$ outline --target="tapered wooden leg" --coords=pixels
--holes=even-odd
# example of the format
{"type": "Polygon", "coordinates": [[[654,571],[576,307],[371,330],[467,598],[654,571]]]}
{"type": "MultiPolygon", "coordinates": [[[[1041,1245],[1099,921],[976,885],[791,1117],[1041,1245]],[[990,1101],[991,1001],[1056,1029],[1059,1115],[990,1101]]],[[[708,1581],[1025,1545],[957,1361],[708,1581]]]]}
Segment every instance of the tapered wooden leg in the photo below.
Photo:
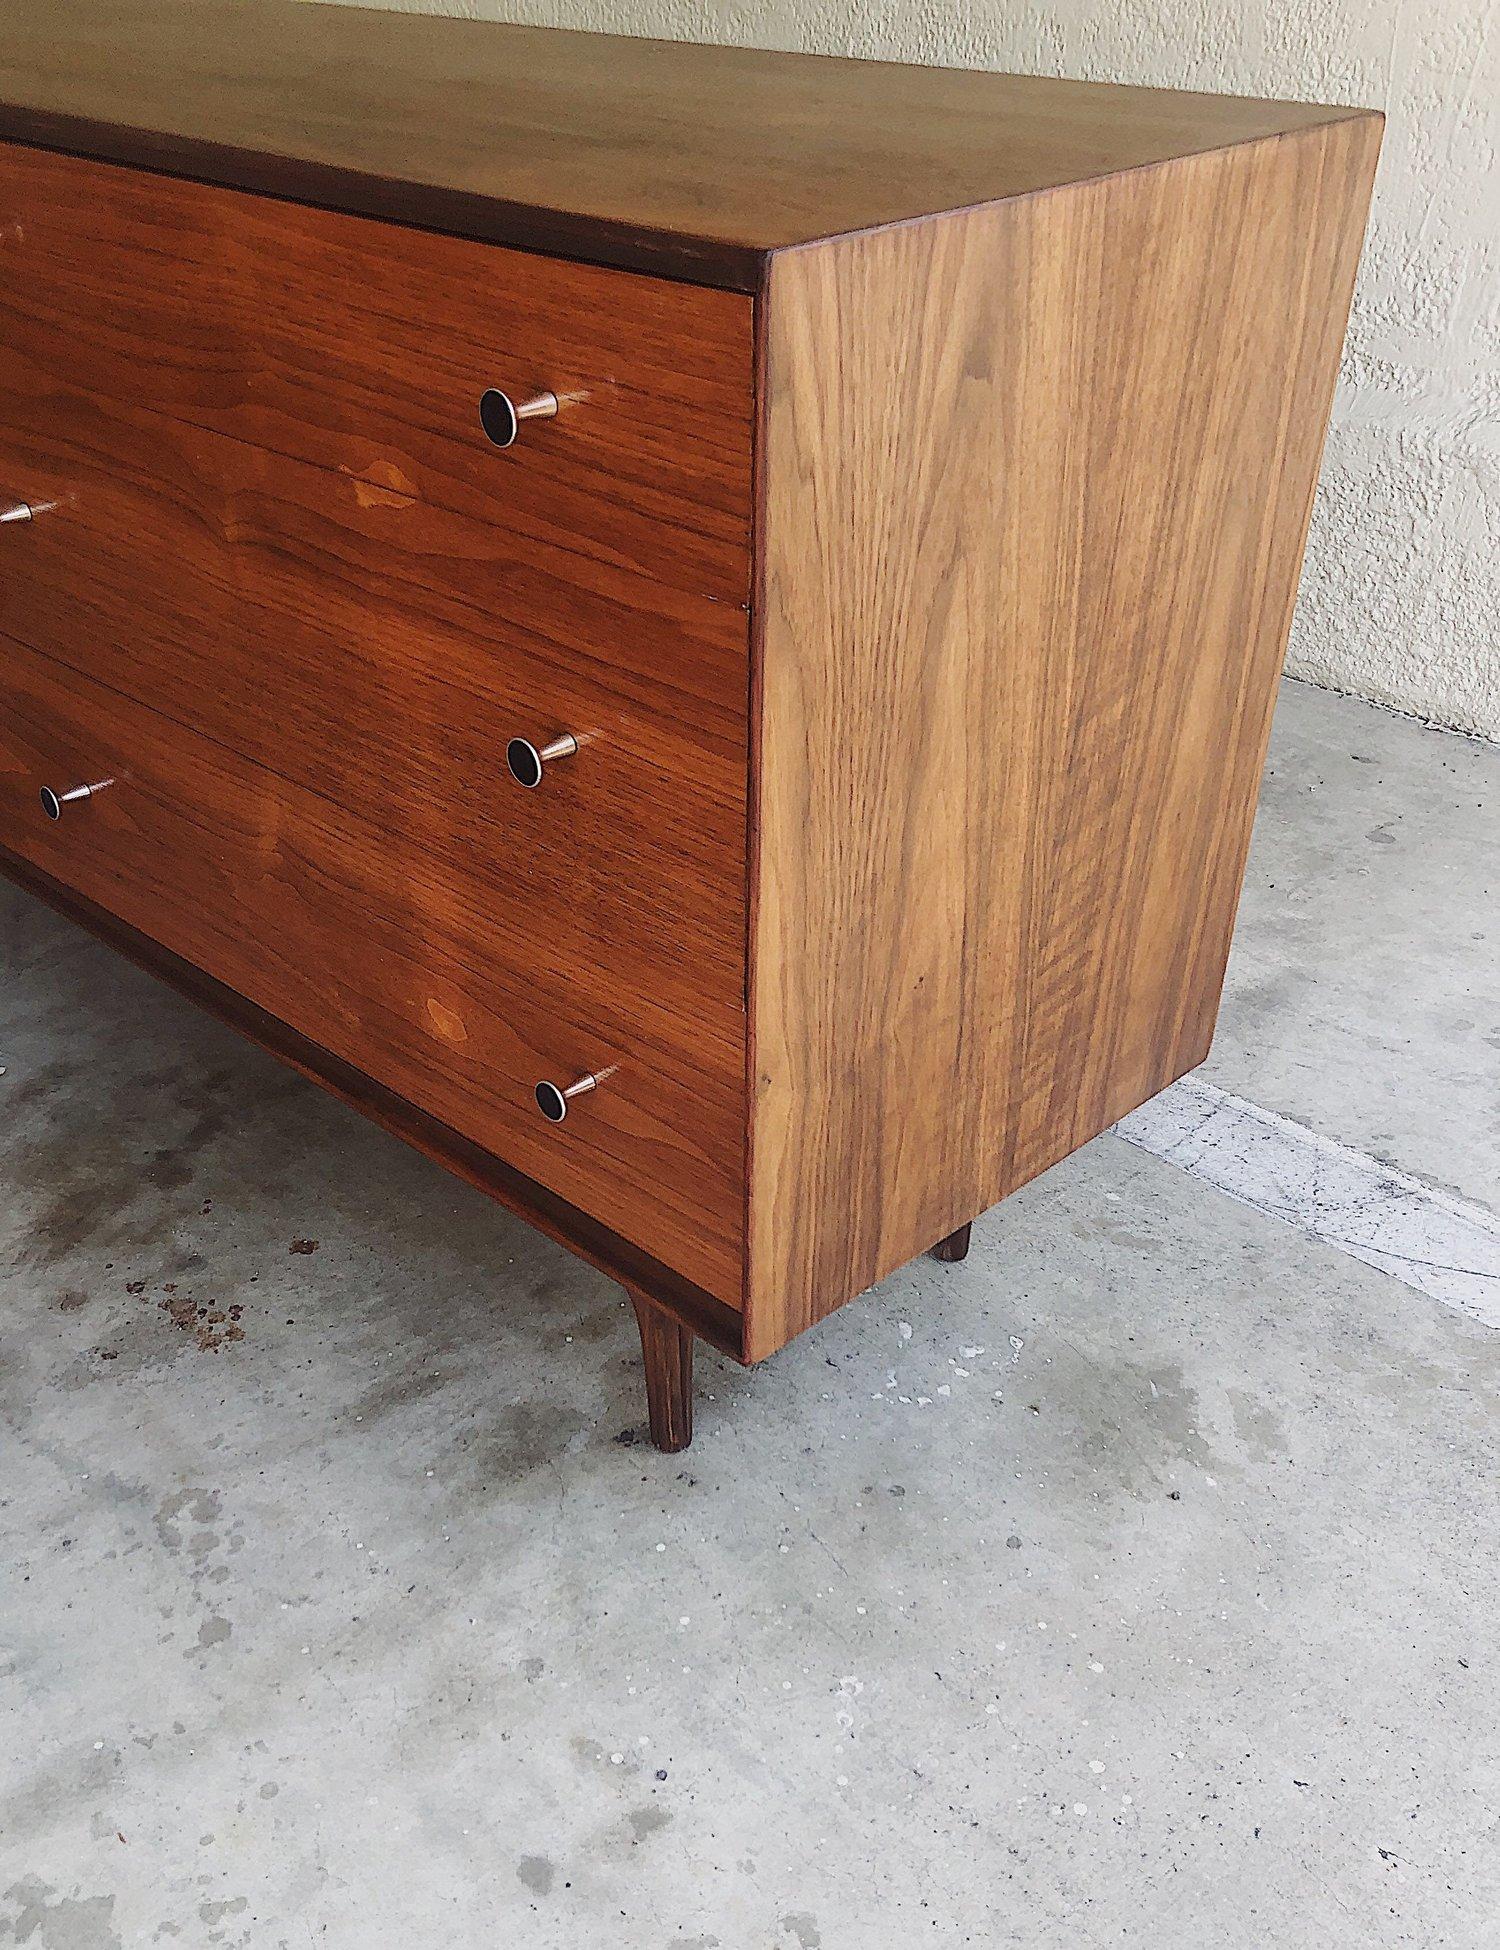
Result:
{"type": "Polygon", "coordinates": [[[627,1288],[636,1314],[643,1350],[651,1439],[659,1450],[672,1454],[686,1448],[692,1440],[692,1386],[694,1335],[674,1317],[645,1296],[627,1288]]]}
{"type": "Polygon", "coordinates": [[[965,1224],[937,1244],[932,1250],[932,1256],[941,1262],[954,1263],[963,1261],[969,1252],[972,1224],[965,1224]]]}

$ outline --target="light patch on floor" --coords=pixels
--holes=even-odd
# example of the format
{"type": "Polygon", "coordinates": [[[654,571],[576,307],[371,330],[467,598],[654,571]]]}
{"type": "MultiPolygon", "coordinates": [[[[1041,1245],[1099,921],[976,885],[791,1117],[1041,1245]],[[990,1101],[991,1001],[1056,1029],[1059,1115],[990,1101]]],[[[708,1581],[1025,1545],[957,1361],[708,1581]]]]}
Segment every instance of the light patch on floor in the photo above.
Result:
{"type": "Polygon", "coordinates": [[[1284,1221],[1489,1326],[1500,1327],[1500,1222],[1482,1207],[1455,1198],[1373,1158],[1194,1077],[1184,1078],[1115,1126],[1121,1137],[1247,1205],[1284,1221]]]}

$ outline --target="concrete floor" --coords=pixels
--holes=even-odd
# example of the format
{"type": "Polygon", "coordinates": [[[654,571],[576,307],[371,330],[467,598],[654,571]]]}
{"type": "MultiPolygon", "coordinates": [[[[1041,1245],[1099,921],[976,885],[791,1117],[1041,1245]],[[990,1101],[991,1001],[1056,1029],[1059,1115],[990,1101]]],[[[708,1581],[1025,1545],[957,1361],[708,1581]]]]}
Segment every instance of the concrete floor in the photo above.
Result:
{"type": "MultiPolygon", "coordinates": [[[[702,1355],[697,1445],[669,1460],[635,1444],[642,1397],[634,1323],[610,1284],[14,893],[0,896],[0,1411],[0,1944],[67,1950],[143,1945],[868,1950],[873,1946],[1489,1946],[1500,1942],[1500,1335],[1107,1135],[982,1221],[965,1266],[913,1265],[754,1374],[702,1355]]],[[[1471,1198],[1497,1202],[1496,753],[1298,686],[1286,687],[1212,1079],[1471,1198]]]]}

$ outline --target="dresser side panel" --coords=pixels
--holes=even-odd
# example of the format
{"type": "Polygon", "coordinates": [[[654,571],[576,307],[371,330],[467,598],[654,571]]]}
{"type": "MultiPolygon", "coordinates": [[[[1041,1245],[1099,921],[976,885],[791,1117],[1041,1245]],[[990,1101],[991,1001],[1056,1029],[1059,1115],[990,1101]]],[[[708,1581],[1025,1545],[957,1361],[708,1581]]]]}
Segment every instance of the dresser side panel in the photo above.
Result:
{"type": "Polygon", "coordinates": [[[756,1359],[1026,1182],[1203,1059],[1212,1034],[1376,158],[1381,120],[1371,116],[970,212],[776,256],[766,291],[757,891],[751,989],[753,1051],[747,1350],[756,1359]]]}

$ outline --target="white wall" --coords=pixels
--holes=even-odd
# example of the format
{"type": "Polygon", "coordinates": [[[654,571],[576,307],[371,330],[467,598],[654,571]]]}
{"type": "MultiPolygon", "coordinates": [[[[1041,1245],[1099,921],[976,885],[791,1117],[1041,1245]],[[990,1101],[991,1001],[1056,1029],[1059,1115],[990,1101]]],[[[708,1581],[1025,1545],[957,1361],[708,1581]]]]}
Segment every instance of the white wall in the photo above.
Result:
{"type": "Polygon", "coordinates": [[[1495,0],[1055,0],[1047,8],[1016,0],[682,0],[405,0],[413,9],[627,33],[1381,106],[1389,116],[1371,226],[1309,548],[1288,667],[1296,674],[1464,729],[1500,738],[1500,99],[1500,37],[1495,0]]]}

